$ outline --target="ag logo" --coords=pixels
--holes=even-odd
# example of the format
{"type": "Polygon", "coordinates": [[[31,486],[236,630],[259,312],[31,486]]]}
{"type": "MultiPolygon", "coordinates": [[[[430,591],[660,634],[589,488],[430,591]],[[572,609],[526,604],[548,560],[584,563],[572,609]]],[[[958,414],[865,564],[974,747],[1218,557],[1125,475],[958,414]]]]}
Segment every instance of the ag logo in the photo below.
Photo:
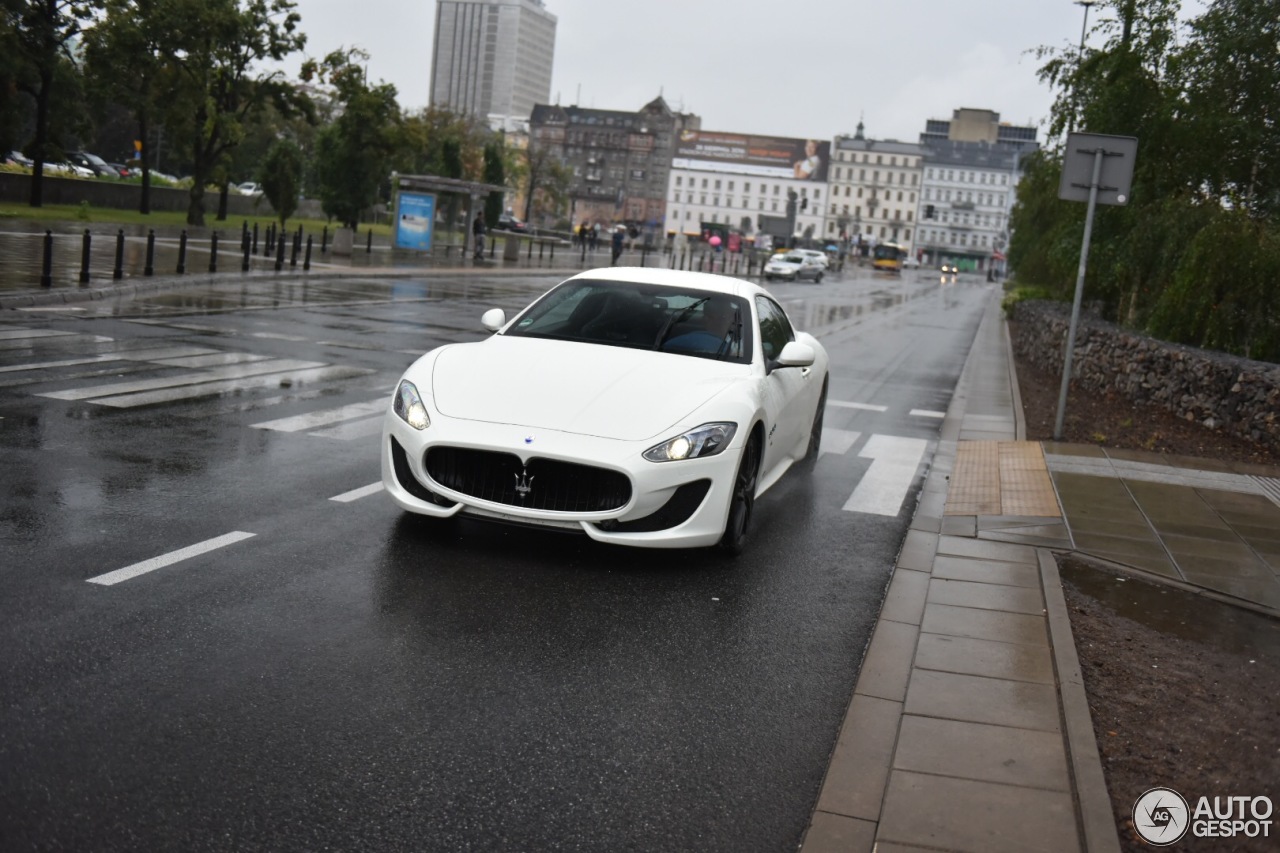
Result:
{"type": "Polygon", "coordinates": [[[1186,800],[1174,790],[1158,786],[1147,791],[1136,801],[1132,815],[1133,825],[1142,839],[1155,846],[1166,846],[1181,840],[1188,828],[1190,815],[1186,800]]]}

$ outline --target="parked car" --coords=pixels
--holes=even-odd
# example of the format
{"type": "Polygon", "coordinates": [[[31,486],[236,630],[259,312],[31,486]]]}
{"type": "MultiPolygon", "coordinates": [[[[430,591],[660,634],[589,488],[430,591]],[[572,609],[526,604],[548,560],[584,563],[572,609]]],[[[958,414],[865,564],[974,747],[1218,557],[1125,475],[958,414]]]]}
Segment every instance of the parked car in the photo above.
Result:
{"type": "Polygon", "coordinates": [[[764,269],[764,277],[769,281],[776,279],[795,281],[805,278],[810,278],[816,283],[821,283],[825,268],[818,260],[809,255],[796,251],[792,251],[785,254],[775,256],[769,260],[764,269]]]}
{"type": "Polygon", "coordinates": [[[809,249],[795,249],[794,251],[812,258],[821,265],[824,270],[828,269],[830,261],[828,255],[821,251],[809,249]]]}
{"type": "Polygon", "coordinates": [[[498,230],[516,232],[522,233],[527,232],[528,228],[526,223],[509,214],[501,214],[498,219],[497,223],[492,226],[493,230],[498,230]]]}
{"type": "Polygon", "coordinates": [[[5,165],[16,165],[29,168],[33,165],[33,161],[25,156],[19,151],[15,150],[9,152],[6,156],[5,165]]]}
{"type": "Polygon", "coordinates": [[[588,270],[556,286],[510,320],[499,307],[485,313],[480,323],[494,335],[479,342],[446,344],[423,355],[406,370],[388,402],[381,440],[382,482],[388,495],[404,511],[439,519],[462,517],[580,533],[600,542],[654,548],[719,546],[732,555],[743,551],[758,496],[798,462],[812,463],[818,456],[827,391],[828,355],[816,338],[794,329],[781,306],[760,286],[727,277],[649,267],[588,270]]]}
{"type": "Polygon", "coordinates": [[[904,269],[918,269],[920,266],[920,262],[915,255],[908,254],[903,257],[902,261],[904,269]]]}
{"type": "Polygon", "coordinates": [[[134,176],[134,172],[131,170],[125,164],[117,163],[108,163],[108,165],[116,171],[119,177],[126,178],[134,176]]]}
{"type": "Polygon", "coordinates": [[[113,168],[101,158],[88,152],[79,151],[68,154],[68,159],[72,164],[89,170],[92,176],[120,178],[119,171],[113,168]]]}
{"type": "Polygon", "coordinates": [[[249,195],[261,195],[263,191],[261,185],[255,182],[246,182],[236,185],[236,188],[239,193],[249,195]]]}

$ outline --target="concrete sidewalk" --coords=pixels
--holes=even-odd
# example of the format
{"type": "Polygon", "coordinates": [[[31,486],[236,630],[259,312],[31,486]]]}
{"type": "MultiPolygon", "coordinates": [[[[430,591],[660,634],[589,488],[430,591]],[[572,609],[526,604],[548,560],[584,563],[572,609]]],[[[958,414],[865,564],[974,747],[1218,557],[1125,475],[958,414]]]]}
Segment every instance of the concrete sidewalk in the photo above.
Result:
{"type": "Polygon", "coordinates": [[[1278,470],[1068,445],[1026,442],[1006,327],[994,291],[942,428],[941,441],[890,584],[802,849],[806,853],[833,851],[1119,851],[1119,841],[1094,734],[1053,552],[1080,551],[1128,571],[1259,611],[1280,615],[1280,478],[1278,470]]]}

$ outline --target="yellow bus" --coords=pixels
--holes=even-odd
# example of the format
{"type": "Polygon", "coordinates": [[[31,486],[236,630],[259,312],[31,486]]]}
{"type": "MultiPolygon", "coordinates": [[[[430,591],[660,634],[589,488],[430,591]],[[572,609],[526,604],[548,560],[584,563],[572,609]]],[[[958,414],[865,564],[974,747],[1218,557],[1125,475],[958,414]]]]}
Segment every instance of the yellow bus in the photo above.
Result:
{"type": "Polygon", "coordinates": [[[873,269],[893,272],[901,272],[907,251],[903,246],[890,242],[883,242],[876,245],[873,250],[873,269]]]}

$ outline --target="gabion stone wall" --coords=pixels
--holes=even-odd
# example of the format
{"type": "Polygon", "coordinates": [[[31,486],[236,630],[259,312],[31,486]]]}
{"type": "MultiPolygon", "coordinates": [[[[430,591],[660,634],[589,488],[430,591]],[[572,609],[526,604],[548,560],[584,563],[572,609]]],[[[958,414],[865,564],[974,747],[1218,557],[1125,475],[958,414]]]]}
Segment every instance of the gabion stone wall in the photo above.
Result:
{"type": "MultiPolygon", "coordinates": [[[[1274,448],[1280,448],[1280,366],[1160,341],[1083,314],[1078,325],[1071,376],[1077,387],[1092,391],[1113,391],[1136,402],[1160,406],[1187,420],[1244,437],[1274,448]]],[[[1019,357],[1060,376],[1070,315],[1070,305],[1040,301],[1022,301],[1015,306],[1012,317],[1015,322],[1012,344],[1019,357]]]]}

